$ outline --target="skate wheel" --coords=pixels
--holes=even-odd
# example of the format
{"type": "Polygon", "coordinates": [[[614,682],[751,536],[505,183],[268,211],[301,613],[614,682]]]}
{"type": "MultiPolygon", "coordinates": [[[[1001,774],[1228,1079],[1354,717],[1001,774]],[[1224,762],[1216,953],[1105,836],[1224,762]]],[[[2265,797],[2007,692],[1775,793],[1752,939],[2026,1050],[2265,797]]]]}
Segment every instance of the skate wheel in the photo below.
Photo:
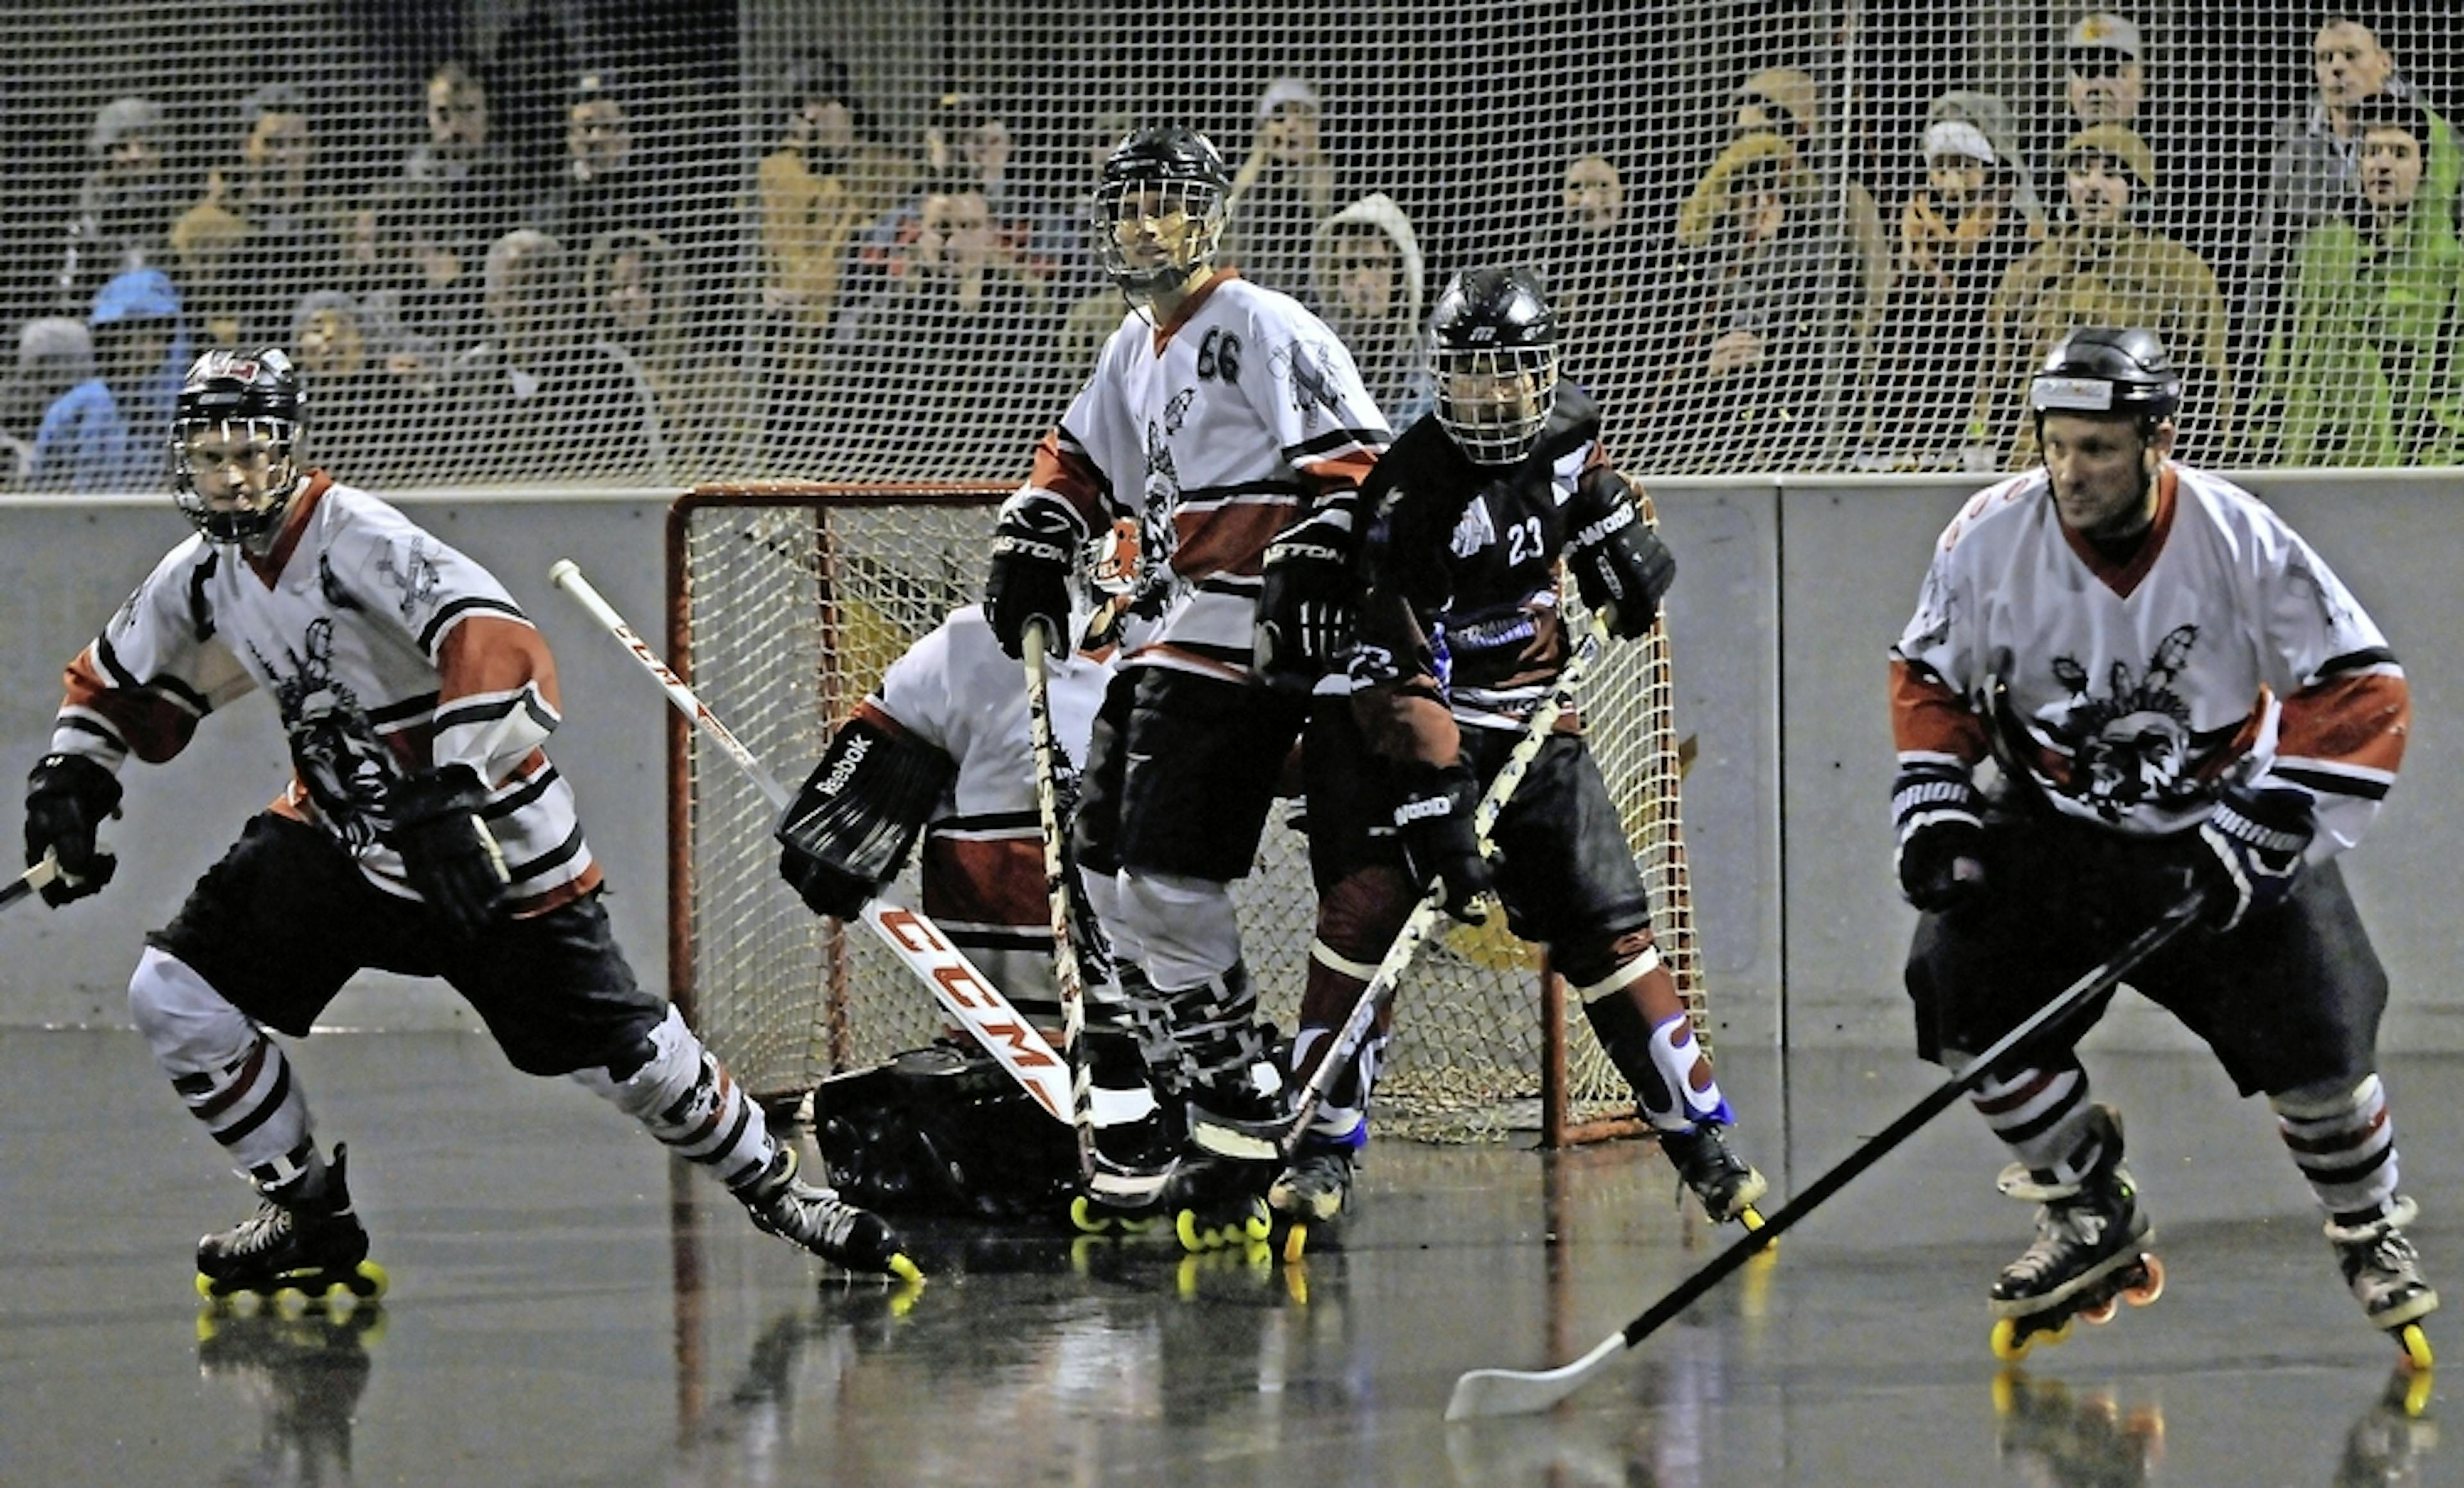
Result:
{"type": "Polygon", "coordinates": [[[2019,1334],[2016,1319],[2004,1318],[1995,1322],[1991,1336],[1991,1346],[1994,1357],[2005,1362],[2016,1362],[2025,1358],[2033,1345],[2033,1337],[2019,1334]]]}
{"type": "Polygon", "coordinates": [[[2121,1296],[2133,1306],[2145,1306],[2159,1299],[2163,1293],[2166,1281],[2166,1271],[2160,1259],[2151,1254],[2140,1257],[2138,1280],[2122,1291],[2121,1296]]]}
{"type": "Polygon", "coordinates": [[[2077,1317],[2092,1325],[2102,1325],[2111,1322],[2119,1309],[2120,1300],[2118,1296],[2079,1310],[2077,1317]]]}
{"type": "Polygon", "coordinates": [[[2427,1381],[2434,1361],[2431,1347],[2424,1330],[2416,1323],[2404,1325],[2397,1334],[2397,1340],[2404,1352],[2406,1364],[2415,1371],[2421,1380],[2427,1381]]]}
{"type": "Polygon", "coordinates": [[[194,1290],[201,1300],[209,1303],[224,1303],[228,1302],[228,1295],[216,1293],[212,1280],[201,1272],[193,1278],[194,1290]]]}
{"type": "Polygon", "coordinates": [[[1287,1230],[1281,1251],[1282,1260],[1287,1264],[1299,1264],[1303,1262],[1308,1241],[1308,1226],[1304,1223],[1293,1223],[1287,1230]]]}
{"type": "Polygon", "coordinates": [[[1240,1232],[1243,1238],[1254,1244],[1264,1244],[1269,1240],[1272,1234],[1272,1218],[1262,1202],[1253,1201],[1251,1209],[1240,1223],[1240,1232]]]}
{"type": "Polygon", "coordinates": [[[900,1288],[920,1289],[925,1279],[917,1264],[902,1252],[891,1257],[887,1263],[887,1273],[900,1288]]]}

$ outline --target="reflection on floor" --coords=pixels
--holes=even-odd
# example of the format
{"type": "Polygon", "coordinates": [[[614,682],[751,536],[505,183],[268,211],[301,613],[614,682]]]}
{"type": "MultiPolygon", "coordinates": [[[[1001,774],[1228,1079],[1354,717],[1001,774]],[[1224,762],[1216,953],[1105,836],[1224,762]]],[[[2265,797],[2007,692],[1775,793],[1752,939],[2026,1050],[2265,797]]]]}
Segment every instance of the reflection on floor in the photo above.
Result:
{"type": "MultiPolygon", "coordinates": [[[[1497,1149],[1374,1148],[1343,1242],[1292,1268],[1262,1250],[1183,1258],[1168,1238],[1090,1239],[929,1225],[917,1238],[931,1279],[920,1290],[842,1280],[747,1226],[736,1205],[577,1089],[512,1075],[484,1039],[458,1036],[317,1037],[296,1051],[324,1134],[352,1142],[355,1190],[395,1284],[384,1306],[330,1315],[245,1306],[197,1319],[187,1246],[249,1202],[125,1034],[11,1033],[0,1039],[14,1129],[0,1243],[0,1480],[10,1483],[903,1484],[922,1482],[1245,1484],[2058,1484],[2333,1485],[2464,1482],[2464,1453],[2439,1451],[2436,1380],[2394,1369],[2394,1348],[2362,1324],[2261,1105],[2235,1101],[2209,1063],[2160,1055],[2093,1060],[2101,1096],[2123,1104],[2171,1280],[2164,1299],[2003,1370],[1988,1352],[1984,1286],[2028,1237],[2028,1212],[1992,1193],[1999,1155],[1965,1112],[1948,1114],[1789,1234],[1775,1265],[1748,1267],[1544,1419],[1447,1427],[1439,1418],[1456,1374],[1477,1365],[1537,1368],[1581,1354],[1733,1239],[1676,1202],[1673,1175],[1647,1145],[1548,1154],[1497,1149]]],[[[1895,1053],[1760,1061],[1731,1051],[1725,1078],[1748,1121],[1739,1136],[1784,1198],[1921,1095],[1932,1073],[1895,1053]]],[[[2464,1287],[2455,1209],[2464,1061],[2422,1061],[2388,1069],[2431,1278],[2464,1287]]]]}

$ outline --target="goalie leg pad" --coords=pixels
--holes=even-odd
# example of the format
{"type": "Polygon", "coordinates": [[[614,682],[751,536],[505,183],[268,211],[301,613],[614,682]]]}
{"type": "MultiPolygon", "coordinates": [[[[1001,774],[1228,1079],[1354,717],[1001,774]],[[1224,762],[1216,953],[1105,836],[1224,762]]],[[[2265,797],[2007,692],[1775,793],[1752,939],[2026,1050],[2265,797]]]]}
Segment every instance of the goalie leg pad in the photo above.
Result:
{"type": "Polygon", "coordinates": [[[576,1071],[571,1078],[643,1123],[658,1141],[716,1174],[733,1191],[759,1180],[777,1152],[759,1106],[748,1098],[726,1068],[700,1043],[672,1006],[632,1051],[610,1066],[576,1071]]]}
{"type": "Polygon", "coordinates": [[[822,1152],[843,1198],[884,1213],[1000,1218],[1048,1217],[1065,1211],[1078,1182],[1072,1133],[1042,1111],[1009,1075],[986,1056],[947,1044],[901,1053],[881,1065],[825,1080],[816,1095],[822,1152]]]}
{"type": "Polygon", "coordinates": [[[820,912],[851,918],[878,885],[896,876],[957,772],[949,756],[913,737],[886,715],[866,707],[846,721],[782,817],[775,834],[782,848],[781,871],[820,912]]]}
{"type": "Polygon", "coordinates": [[[308,1106],[282,1048],[183,960],[151,946],[142,955],[127,991],[132,1018],[184,1103],[241,1169],[262,1186],[277,1186],[297,1176],[313,1145],[308,1106]]]}

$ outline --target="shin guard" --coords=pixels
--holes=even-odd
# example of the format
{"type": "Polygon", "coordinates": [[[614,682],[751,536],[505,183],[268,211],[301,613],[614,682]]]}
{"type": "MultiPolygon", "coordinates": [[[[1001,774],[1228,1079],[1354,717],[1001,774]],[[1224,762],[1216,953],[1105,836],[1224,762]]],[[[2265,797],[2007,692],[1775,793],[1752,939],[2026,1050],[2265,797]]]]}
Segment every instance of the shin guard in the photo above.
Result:
{"type": "Polygon", "coordinates": [[[2108,1126],[2090,1102],[2087,1077],[2075,1058],[2064,1056],[2057,1065],[1989,1076],[1970,1092],[1969,1101],[1996,1136],[2012,1149],[2018,1164],[2039,1187],[2075,1186],[2103,1160],[2108,1143],[2119,1144],[2118,1127],[2108,1126]]]}
{"type": "Polygon", "coordinates": [[[646,1036],[629,1069],[621,1061],[605,1068],[577,1071],[572,1078],[643,1123],[655,1138],[688,1159],[709,1169],[733,1191],[759,1181],[778,1151],[761,1112],[715,1056],[704,1047],[671,1006],[661,1022],[646,1036]]]}
{"type": "Polygon", "coordinates": [[[2399,1164],[2392,1122],[2380,1079],[2374,1072],[2354,1084],[2310,1087],[2271,1097],[2282,1139],[2332,1223],[2347,1226],[2365,1225],[2390,1214],[2398,1201],[2399,1164]]]}
{"type": "Polygon", "coordinates": [[[143,955],[128,986],[131,1015],[184,1103],[260,1191],[294,1190],[304,1177],[313,1183],[324,1166],[315,1149],[307,1105],[281,1047],[183,961],[151,947],[143,955]]]}
{"type": "Polygon", "coordinates": [[[1729,1125],[1735,1121],[1656,949],[1646,940],[1638,951],[1595,980],[1576,982],[1586,1017],[1613,1064],[1636,1093],[1640,1113],[1651,1127],[1661,1131],[1688,1131],[1700,1123],[1729,1125]]]}

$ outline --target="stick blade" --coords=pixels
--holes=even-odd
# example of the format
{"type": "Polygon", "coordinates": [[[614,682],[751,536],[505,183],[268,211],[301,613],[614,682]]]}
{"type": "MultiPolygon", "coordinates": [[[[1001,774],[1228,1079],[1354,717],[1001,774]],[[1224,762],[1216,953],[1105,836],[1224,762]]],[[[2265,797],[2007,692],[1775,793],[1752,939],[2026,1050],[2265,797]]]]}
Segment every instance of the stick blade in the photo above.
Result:
{"type": "Polygon", "coordinates": [[[1464,1373],[1458,1379],[1445,1414],[1447,1422],[1541,1413],[1572,1394],[1625,1348],[1624,1336],[1613,1334],[1579,1360],[1552,1370],[1475,1369],[1464,1373]]]}

